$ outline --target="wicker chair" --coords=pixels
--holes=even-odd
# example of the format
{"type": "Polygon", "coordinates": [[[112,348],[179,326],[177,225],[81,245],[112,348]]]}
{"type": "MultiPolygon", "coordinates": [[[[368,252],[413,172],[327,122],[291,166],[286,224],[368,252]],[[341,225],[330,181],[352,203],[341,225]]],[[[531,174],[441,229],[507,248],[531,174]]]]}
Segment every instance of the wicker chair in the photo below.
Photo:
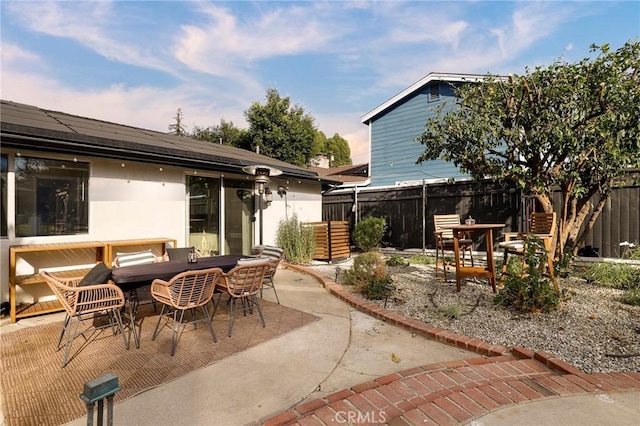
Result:
{"type": "MultiPolygon", "coordinates": [[[[447,264],[445,258],[445,250],[454,251],[453,230],[447,227],[461,224],[460,218],[460,214],[450,214],[448,215],[433,215],[434,225],[434,232],[436,243],[436,253],[435,274],[438,275],[438,271],[439,259],[442,258],[443,273],[445,282],[447,279],[447,264]]],[[[465,252],[469,253],[472,267],[473,265],[473,240],[469,239],[467,235],[463,238],[459,238],[459,248],[462,253],[462,263],[464,266],[465,256],[465,252]]]]}
{"type": "Polygon", "coordinates": [[[41,272],[41,274],[66,311],[66,317],[58,340],[57,351],[61,349],[62,340],[66,336],[64,357],[62,363],[63,368],[70,362],[69,355],[72,344],[76,337],[82,336],[89,331],[99,330],[110,326],[115,335],[118,331],[122,335],[126,349],[129,349],[129,344],[124,332],[120,311],[126,302],[122,290],[114,284],[106,284],[78,286],[83,277],[64,278],[58,277],[48,272],[41,272]],[[104,325],[91,325],[78,331],[80,324],[90,319],[96,320],[95,316],[107,315],[111,321],[104,325]]]}
{"type": "Polygon", "coordinates": [[[202,321],[207,324],[215,344],[217,340],[206,306],[211,300],[216,286],[223,272],[220,268],[187,271],[174,276],[169,282],[157,278],[152,282],[151,291],[153,298],[163,304],[152,338],[153,341],[157,337],[161,320],[166,317],[165,326],[172,322],[173,333],[171,355],[173,356],[180,336],[186,324],[202,321]],[[191,310],[192,320],[183,324],[184,316],[186,310],[191,310]],[[195,311],[197,308],[201,308],[204,318],[197,319],[195,311]]]}
{"type": "Polygon", "coordinates": [[[274,282],[274,277],[280,262],[284,257],[284,249],[276,246],[265,245],[267,246],[254,246],[252,249],[252,253],[257,253],[262,258],[266,258],[270,260],[270,267],[265,276],[262,287],[260,290],[260,297],[263,297],[263,289],[273,289],[277,303],[280,304],[279,299],[274,282]]]}
{"type": "Polygon", "coordinates": [[[556,212],[551,213],[537,212],[531,214],[529,228],[528,232],[521,233],[513,232],[503,233],[505,240],[499,243],[498,247],[504,250],[502,272],[500,282],[502,283],[508,274],[507,272],[508,260],[509,254],[523,256],[525,249],[525,245],[524,238],[528,235],[532,235],[542,239],[547,255],[546,264],[549,271],[549,275],[557,289],[558,285],[555,275],[553,263],[554,254],[552,251],[552,244],[556,234],[556,212]]]}
{"type": "MultiPolygon", "coordinates": [[[[234,308],[239,302],[241,305],[240,309],[246,315],[247,311],[253,312],[254,305],[258,310],[263,327],[266,326],[261,308],[256,295],[260,290],[264,281],[265,276],[271,267],[271,261],[267,260],[261,261],[255,261],[245,264],[240,264],[227,273],[223,274],[221,285],[223,291],[229,295],[229,319],[228,336],[231,337],[235,315],[234,308]]],[[[220,304],[222,293],[221,293],[216,303],[212,317],[214,316],[220,304]]]]}

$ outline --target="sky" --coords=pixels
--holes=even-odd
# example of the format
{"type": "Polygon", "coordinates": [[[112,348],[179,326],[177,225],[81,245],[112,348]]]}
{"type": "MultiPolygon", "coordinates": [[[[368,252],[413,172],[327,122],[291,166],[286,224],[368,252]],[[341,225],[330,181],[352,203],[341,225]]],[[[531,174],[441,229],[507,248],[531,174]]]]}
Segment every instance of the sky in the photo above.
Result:
{"type": "Polygon", "coordinates": [[[330,137],[337,133],[349,141],[354,165],[369,161],[368,128],[360,118],[430,73],[524,74],[527,67],[547,66],[560,59],[572,63],[593,55],[588,47],[608,43],[613,49],[640,37],[640,1],[384,1],[59,1],[0,1],[1,32],[0,97],[4,100],[167,133],[179,107],[187,130],[218,125],[222,119],[246,129],[244,113],[254,102],[265,103],[267,89],[274,88],[314,117],[317,128],[330,137]]]}

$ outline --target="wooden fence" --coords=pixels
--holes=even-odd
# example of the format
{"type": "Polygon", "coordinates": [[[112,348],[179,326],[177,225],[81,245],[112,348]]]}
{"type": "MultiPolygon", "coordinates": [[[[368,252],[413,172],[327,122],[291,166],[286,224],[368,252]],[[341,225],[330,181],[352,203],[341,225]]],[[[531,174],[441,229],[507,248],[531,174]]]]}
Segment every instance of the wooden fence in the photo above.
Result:
{"type": "MultiPolygon", "coordinates": [[[[452,184],[435,184],[390,188],[367,189],[359,188],[349,191],[328,192],[323,195],[323,220],[349,222],[349,236],[358,220],[368,216],[385,217],[388,227],[382,246],[402,249],[435,249],[433,214],[459,213],[463,219],[472,215],[478,222],[491,223],[506,223],[505,231],[520,231],[527,228],[522,223],[528,202],[516,188],[496,183],[485,183],[459,182],[452,184]]],[[[633,178],[627,185],[614,189],[610,199],[584,244],[594,248],[601,257],[619,257],[621,253],[620,242],[627,241],[636,244],[640,243],[640,185],[633,178]]],[[[482,239],[475,248],[482,251],[486,245],[482,239]]],[[[559,204],[558,194],[554,194],[554,205],[559,204]]],[[[495,232],[494,237],[499,240],[501,232],[495,232]]]]}
{"type": "Polygon", "coordinates": [[[343,258],[348,258],[350,255],[350,230],[348,221],[328,221],[326,222],[313,222],[305,223],[303,225],[312,226],[314,230],[315,243],[316,243],[313,259],[318,260],[325,260],[332,261],[343,258]]]}

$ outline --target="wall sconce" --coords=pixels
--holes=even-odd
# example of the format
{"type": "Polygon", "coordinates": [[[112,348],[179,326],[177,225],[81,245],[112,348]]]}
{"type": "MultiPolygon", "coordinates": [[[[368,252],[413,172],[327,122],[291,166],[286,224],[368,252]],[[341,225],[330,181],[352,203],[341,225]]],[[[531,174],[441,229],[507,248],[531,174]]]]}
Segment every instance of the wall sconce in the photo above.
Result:
{"type": "Polygon", "coordinates": [[[286,196],[287,192],[289,188],[285,186],[279,186],[277,192],[280,197],[286,196]]]}
{"type": "Polygon", "coordinates": [[[273,195],[271,190],[267,187],[265,190],[264,194],[265,196],[265,201],[268,207],[269,206],[272,204],[273,199],[273,195]]]}

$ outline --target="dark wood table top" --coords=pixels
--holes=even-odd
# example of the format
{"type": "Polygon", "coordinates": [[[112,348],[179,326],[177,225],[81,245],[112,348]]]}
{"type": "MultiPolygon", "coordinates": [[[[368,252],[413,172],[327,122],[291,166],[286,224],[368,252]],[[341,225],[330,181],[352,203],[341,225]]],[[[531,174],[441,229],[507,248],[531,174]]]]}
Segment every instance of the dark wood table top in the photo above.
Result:
{"type": "Polygon", "coordinates": [[[477,231],[482,230],[497,229],[502,228],[506,226],[504,223],[500,224],[494,223],[475,223],[477,224],[469,225],[463,224],[457,225],[443,226],[443,228],[451,229],[455,231],[477,231]]]}
{"type": "Polygon", "coordinates": [[[239,254],[232,254],[228,255],[197,258],[199,259],[196,263],[190,263],[176,260],[143,265],[136,265],[113,268],[111,280],[125,291],[138,287],[150,284],[155,279],[161,279],[167,281],[179,273],[191,270],[199,270],[213,268],[221,268],[225,273],[232,269],[237,265],[238,260],[247,256],[239,254]]]}

